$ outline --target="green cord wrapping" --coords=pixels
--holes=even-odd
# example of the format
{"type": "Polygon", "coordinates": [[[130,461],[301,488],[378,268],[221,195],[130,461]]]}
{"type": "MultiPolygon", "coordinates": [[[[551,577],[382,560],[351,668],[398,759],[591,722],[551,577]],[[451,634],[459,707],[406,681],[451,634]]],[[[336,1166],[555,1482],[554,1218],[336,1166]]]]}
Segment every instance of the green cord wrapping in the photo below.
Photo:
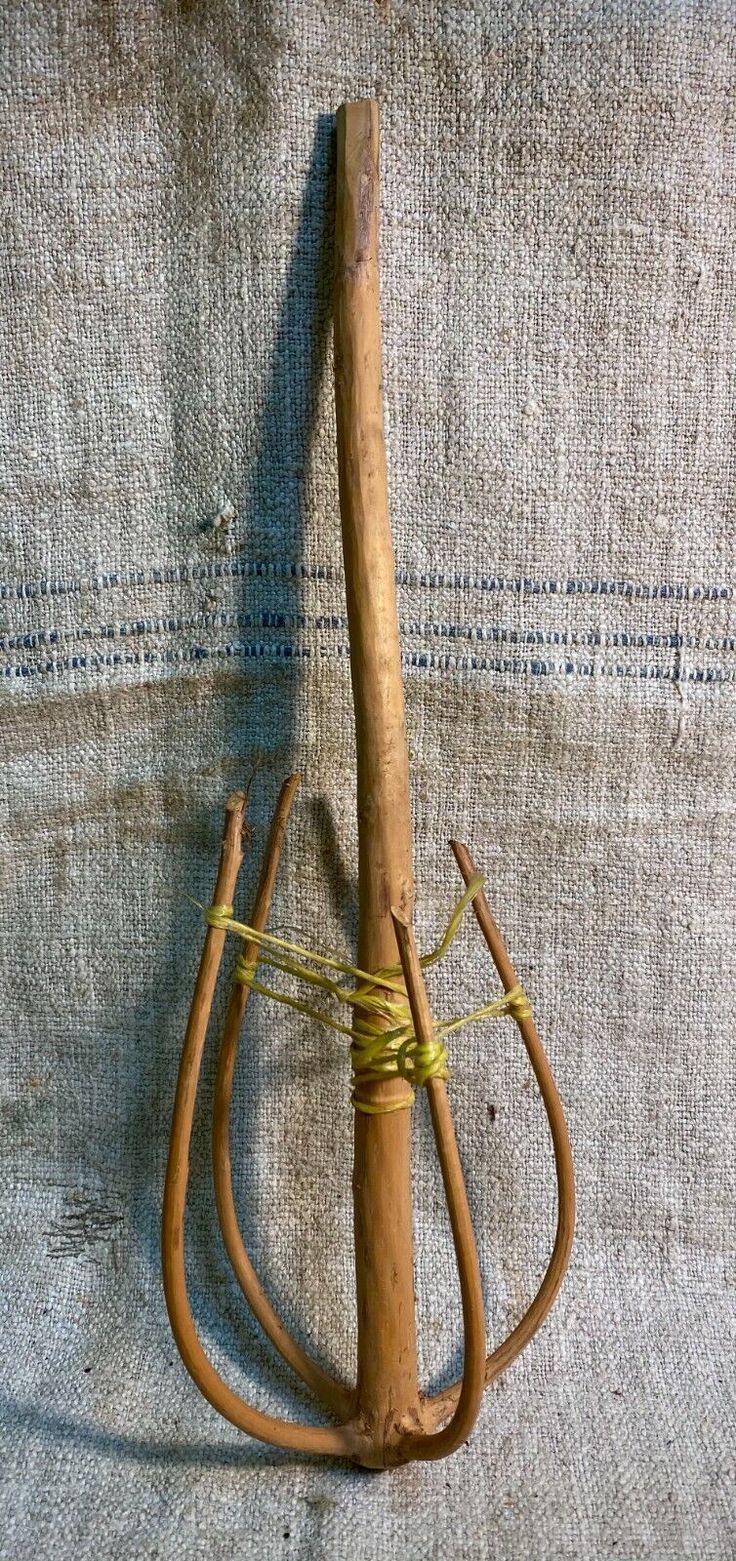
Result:
{"type": "MultiPolygon", "coordinates": [[[[382,1114],[412,1106],[416,1091],[433,1078],[449,1078],[445,1037],[472,1021],[510,1014],[518,1023],[532,1015],[528,998],[520,983],[503,995],[457,1018],[436,1023],[432,1040],[424,1044],[416,1037],[403,983],[400,963],[371,974],[340,958],[324,954],[237,921],[231,905],[212,905],[204,912],[208,926],[230,933],[259,948],[255,958],[238,957],[233,978],[252,990],[351,1038],[352,1088],[351,1099],[355,1109],[368,1114],[382,1114]],[[351,1024],[340,1021],[321,1008],[264,984],[256,978],[259,962],[305,982],[346,1006],[360,1011],[351,1024]],[[397,1100],[379,1104],[368,1101],[360,1095],[360,1084],[396,1077],[404,1078],[410,1087],[408,1093],[397,1100]],[[355,985],[343,986],[326,971],[349,977],[355,985]]],[[[484,885],[484,876],[475,874],[455,906],[442,939],[433,951],[419,959],[423,970],[444,957],[456,935],[465,910],[484,885]]]]}

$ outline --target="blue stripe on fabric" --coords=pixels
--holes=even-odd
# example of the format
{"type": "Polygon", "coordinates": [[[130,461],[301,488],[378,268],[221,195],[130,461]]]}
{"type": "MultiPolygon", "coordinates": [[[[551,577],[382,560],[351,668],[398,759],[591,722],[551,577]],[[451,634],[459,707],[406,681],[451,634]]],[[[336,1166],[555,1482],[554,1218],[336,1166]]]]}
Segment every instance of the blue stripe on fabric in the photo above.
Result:
{"type": "MultiPolygon", "coordinates": [[[[347,614],[315,615],[265,611],[257,613],[230,611],[139,618],[121,623],[32,630],[0,637],[0,653],[94,639],[127,639],[152,634],[181,633],[191,629],[244,628],[264,628],[327,631],[344,631],[348,626],[347,614]]],[[[736,650],[736,636],[696,636],[674,631],[667,633],[627,631],[515,629],[506,627],[403,620],[399,624],[402,637],[418,636],[518,645],[578,646],[596,648],[702,649],[729,652],[736,650]]]]}
{"type": "MultiPolygon", "coordinates": [[[[64,580],[45,578],[30,581],[0,583],[0,600],[62,597],[77,594],[87,589],[99,592],[130,586],[173,584],[232,578],[254,578],[307,581],[340,581],[343,573],[329,565],[310,565],[294,562],[251,561],[222,559],[200,564],[187,564],[102,573],[85,581],[80,579],[64,580]]],[[[422,572],[399,568],[396,573],[397,584],[424,589],[451,589],[522,595],[588,595],[636,600],[693,601],[729,601],[733,599],[733,587],[724,585],[656,582],[640,582],[593,577],[534,579],[526,576],[508,577],[436,571],[422,572]]]]}
{"type": "MultiPolygon", "coordinates": [[[[485,671],[542,677],[552,675],[591,677],[595,676],[681,684],[726,684],[736,681],[736,674],[717,667],[694,668],[647,666],[597,665],[593,662],[554,662],[541,659],[495,658],[406,651],[401,658],[406,666],[419,670],[458,671],[485,671]]],[[[5,678],[26,678],[52,675],[71,671],[132,666],[168,665],[224,659],[264,660],[286,662],[311,659],[313,649],[288,643],[272,644],[233,642],[222,646],[210,647],[195,645],[181,651],[113,652],[98,656],[82,654],[34,665],[24,664],[4,667],[5,678]]],[[[349,656],[349,646],[337,646],[336,655],[341,658],[349,656]]]]}

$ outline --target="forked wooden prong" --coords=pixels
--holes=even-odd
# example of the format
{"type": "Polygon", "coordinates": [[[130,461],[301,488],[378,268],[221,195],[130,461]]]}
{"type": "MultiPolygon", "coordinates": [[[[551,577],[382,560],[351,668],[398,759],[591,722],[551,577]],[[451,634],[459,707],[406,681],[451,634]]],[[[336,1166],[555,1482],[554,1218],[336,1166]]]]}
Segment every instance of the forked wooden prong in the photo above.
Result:
{"type": "MultiPolygon", "coordinates": [[[[218,1208],[228,1252],[247,1299],[279,1352],[344,1422],[333,1428],[291,1423],[256,1410],[228,1387],[208,1359],[197,1334],[185,1283],[185,1214],[191,1134],[202,1055],[230,917],[210,917],[187,1027],[177,1085],[165,1186],[162,1237],[164,1286],[173,1333],[185,1365],[202,1393],[222,1415],[248,1434],[282,1448],[347,1457],[370,1468],[445,1456],[467,1437],[477,1416],[484,1386],[511,1362],[546,1317],[562,1281],[574,1232],[574,1182],[569,1140],[559,1097],[531,1016],[519,1019],[522,1038],[538,1081],[552,1133],[558,1181],[558,1224],[552,1257],[540,1289],[521,1323],[487,1359],[480,1270],[464,1182],[444,1081],[431,1074],[431,1050],[424,1073],[433,1127],[451,1221],[462,1298],[465,1364],[463,1381],[428,1400],[419,1392],[415,1324],[410,1146],[411,1128],[404,1078],[369,1073],[355,1105],[353,1185],[357,1311],[356,1394],[324,1372],[285,1331],[256,1278],[243,1244],[234,1208],[228,1134],[234,1065],[248,987],[232,998],[218,1071],[214,1153],[218,1208]]],[[[417,951],[404,911],[413,901],[409,778],[396,599],[396,575],[389,520],[383,426],[378,238],[379,184],[379,110],[374,99],[343,104],[337,116],[335,228],[335,394],[339,490],[356,738],[358,839],[358,967],[373,974],[353,992],[354,1040],[370,1039],[371,988],[379,990],[398,944],[417,1039],[430,1048],[436,1040],[417,951]]],[[[237,793],[228,804],[214,903],[230,906],[242,857],[245,798],[237,793]]],[[[293,777],[281,795],[254,911],[260,934],[265,927],[285,825],[296,783],[293,777]]],[[[477,920],[507,991],[517,984],[514,971],[482,892],[473,901],[477,920]]],[[[475,872],[466,848],[452,844],[466,884],[475,872]]],[[[393,1029],[391,1011],[374,1021],[381,1053],[381,1022],[393,1029]]],[[[257,955],[256,931],[245,957],[257,955]]]]}
{"type": "MultiPolygon", "coordinates": [[[[468,1437],[476,1421],[483,1395],[486,1351],[486,1336],[481,1277],[476,1244],[460,1158],[444,1079],[433,1077],[426,1084],[432,1124],[449,1212],[460,1284],[464,1334],[464,1373],[451,1420],[442,1430],[429,1433],[409,1433],[400,1440],[398,1454],[401,1461],[439,1459],[456,1450],[468,1437]]],[[[392,908],[392,915],[416,1038],[423,1046],[434,1042],[434,1029],[423,975],[411,926],[405,914],[392,908]]]]}
{"type": "MultiPolygon", "coordinates": [[[[353,1425],[326,1427],[290,1423],[257,1410],[235,1393],[212,1366],[199,1340],[188,1297],[186,1282],[184,1228],[192,1123],[206,1033],[226,936],[222,928],[208,927],[187,1026],[176,1091],[164,1195],[162,1229],[162,1259],[164,1290],[172,1330],[185,1366],[203,1395],[219,1413],[247,1434],[278,1447],[310,1453],[360,1458],[365,1439],[353,1425]]],[[[245,796],[238,792],[228,800],[220,862],[214,894],[215,904],[231,904],[243,855],[242,838],[245,815],[245,796]]]]}
{"type": "MultiPolygon", "coordinates": [[[[508,1368],[535,1334],[547,1316],[559,1291],[568,1265],[575,1227],[575,1190],[573,1161],[567,1126],[559,1094],[533,1019],[530,1015],[518,1021],[522,1039],[539,1087],[549,1124],[554,1152],[558,1192],[558,1213],[555,1240],[549,1264],[537,1293],[525,1314],[503,1343],[490,1354],[485,1363],[485,1384],[489,1385],[508,1368]]],[[[518,978],[500,932],[493,918],[484,893],[481,889],[471,902],[475,915],[506,993],[518,985],[518,978]]],[[[457,1382],[426,1402],[435,1424],[440,1424],[462,1399],[463,1383],[457,1382]]],[[[451,840],[450,845],[467,886],[476,873],[476,868],[466,846],[451,840]]]]}
{"type": "MultiPolygon", "coordinates": [[[[286,1362],[338,1419],[345,1420],[350,1416],[353,1399],[351,1390],[326,1372],[290,1335],[267,1298],[246,1251],[236,1212],[233,1193],[230,1146],[230,1112],[234,1073],[242,1026],[250,995],[250,986],[236,981],[231,992],[217,1065],[213,1118],[213,1171],[218,1217],[226,1249],[234,1272],[247,1302],[264,1331],[286,1362]]],[[[292,775],[283,784],[275,810],[249,925],[259,932],[266,930],[279,862],[291,808],[299,783],[299,775],[292,775]]],[[[258,959],[258,945],[251,941],[243,946],[244,962],[258,959]]]]}

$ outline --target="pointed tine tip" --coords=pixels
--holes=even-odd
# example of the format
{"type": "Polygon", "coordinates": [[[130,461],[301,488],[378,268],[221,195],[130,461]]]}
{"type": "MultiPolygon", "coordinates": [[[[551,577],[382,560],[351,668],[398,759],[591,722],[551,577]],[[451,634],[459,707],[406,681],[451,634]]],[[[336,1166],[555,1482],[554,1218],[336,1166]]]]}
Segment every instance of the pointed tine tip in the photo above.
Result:
{"type": "Polygon", "coordinates": [[[283,782],[280,789],[279,798],[279,804],[286,807],[290,810],[294,798],[301,784],[301,775],[297,771],[288,775],[283,782]]]}
{"type": "Polygon", "coordinates": [[[234,813],[244,808],[246,804],[246,794],[241,790],[236,790],[228,796],[225,807],[225,812],[228,814],[234,813]]]}
{"type": "Polygon", "coordinates": [[[457,864],[463,877],[468,881],[479,872],[474,858],[468,846],[461,841],[453,840],[450,843],[457,864]]]}
{"type": "Polygon", "coordinates": [[[236,841],[244,832],[246,827],[245,823],[247,804],[247,795],[241,791],[234,791],[228,798],[225,805],[224,818],[224,840],[236,841]]]}
{"type": "Polygon", "coordinates": [[[457,864],[463,874],[467,871],[473,871],[473,865],[469,850],[461,841],[451,838],[449,841],[450,848],[455,858],[457,864]]]}

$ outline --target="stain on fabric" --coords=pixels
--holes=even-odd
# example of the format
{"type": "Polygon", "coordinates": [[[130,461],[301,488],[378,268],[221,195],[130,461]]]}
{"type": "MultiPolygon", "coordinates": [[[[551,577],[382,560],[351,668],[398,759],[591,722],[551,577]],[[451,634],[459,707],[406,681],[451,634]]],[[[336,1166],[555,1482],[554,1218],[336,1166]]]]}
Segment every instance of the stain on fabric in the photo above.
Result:
{"type": "Polygon", "coordinates": [[[49,1256],[54,1258],[95,1256],[102,1250],[113,1249],[123,1224],[123,1214],[99,1195],[83,1190],[65,1192],[61,1211],[46,1232],[49,1256]]]}

